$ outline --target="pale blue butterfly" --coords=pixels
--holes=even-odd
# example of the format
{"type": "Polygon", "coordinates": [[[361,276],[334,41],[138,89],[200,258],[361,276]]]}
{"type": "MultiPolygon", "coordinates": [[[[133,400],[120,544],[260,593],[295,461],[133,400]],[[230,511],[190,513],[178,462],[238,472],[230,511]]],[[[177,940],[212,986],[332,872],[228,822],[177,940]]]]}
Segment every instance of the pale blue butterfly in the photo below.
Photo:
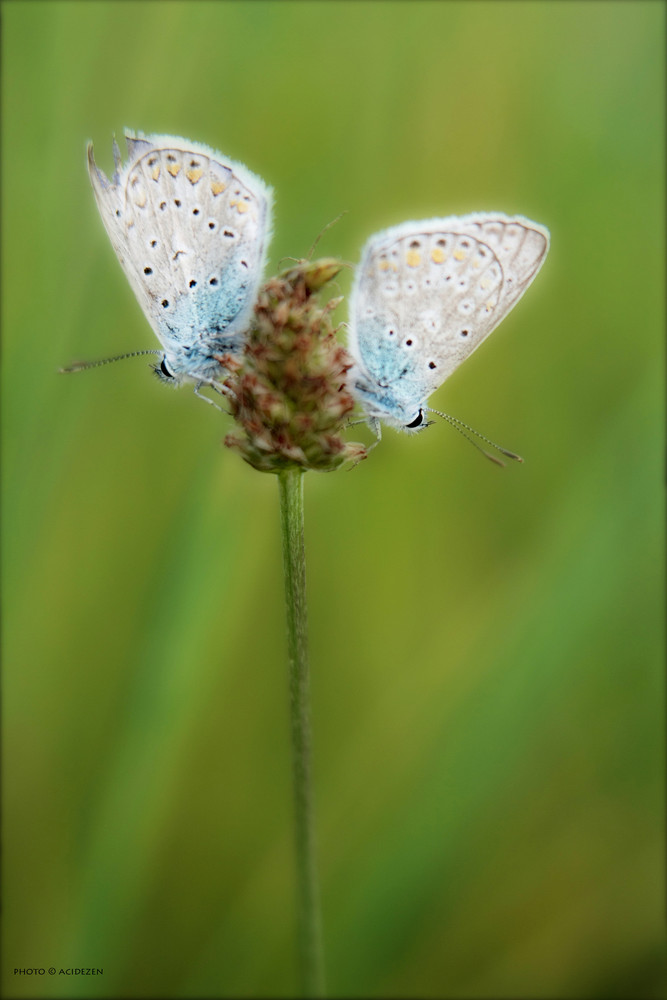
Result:
{"type": "Polygon", "coordinates": [[[112,245],[141,307],[164,351],[134,352],[162,354],[154,370],[163,379],[177,385],[185,380],[195,381],[195,391],[205,384],[219,388],[215,380],[223,374],[217,355],[240,353],[263,271],[270,226],[272,191],[262,180],[240,164],[203,145],[173,136],[126,134],[129,160],[122,166],[118,148],[114,140],[115,173],[110,181],[95,163],[91,144],[88,148],[89,171],[99,211],[112,245]]]}
{"type": "Polygon", "coordinates": [[[498,212],[403,223],[372,236],[365,245],[356,275],[351,298],[349,348],[355,362],[350,378],[353,391],[376,435],[380,435],[380,420],[398,429],[411,431],[426,426],[427,399],[486,338],[515,305],[539,271],[549,248],[549,230],[523,217],[509,217],[498,212]]]}

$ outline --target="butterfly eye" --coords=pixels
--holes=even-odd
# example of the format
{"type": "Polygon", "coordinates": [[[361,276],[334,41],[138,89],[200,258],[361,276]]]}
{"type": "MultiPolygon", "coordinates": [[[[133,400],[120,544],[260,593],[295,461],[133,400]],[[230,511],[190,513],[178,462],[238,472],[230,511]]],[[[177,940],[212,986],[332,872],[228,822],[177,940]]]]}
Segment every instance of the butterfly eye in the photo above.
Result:
{"type": "Polygon", "coordinates": [[[423,411],[420,409],[416,418],[405,426],[408,428],[413,429],[418,427],[422,425],[423,421],[423,411]]]}
{"type": "Polygon", "coordinates": [[[166,365],[165,359],[163,358],[160,365],[160,371],[164,377],[168,378],[172,378],[174,377],[172,372],[170,372],[166,365]]]}

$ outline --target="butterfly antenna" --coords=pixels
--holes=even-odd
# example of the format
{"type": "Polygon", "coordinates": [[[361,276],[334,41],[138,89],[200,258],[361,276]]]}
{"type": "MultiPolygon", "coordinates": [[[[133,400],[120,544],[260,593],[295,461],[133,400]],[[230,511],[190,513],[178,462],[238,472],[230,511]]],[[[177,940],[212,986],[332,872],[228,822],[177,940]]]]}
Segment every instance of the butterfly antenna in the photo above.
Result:
{"type": "Polygon", "coordinates": [[[502,467],[505,467],[505,463],[496,456],[489,452],[472,439],[466,431],[485,442],[505,456],[520,463],[524,463],[522,457],[500,446],[458,419],[428,406],[427,411],[435,413],[447,422],[452,426],[487,458],[502,467]]]}
{"type": "Polygon", "coordinates": [[[128,358],[133,357],[152,354],[157,355],[164,353],[158,349],[145,349],[126,353],[116,356],[95,361],[87,362],[76,362],[69,366],[65,367],[59,369],[59,373],[73,373],[88,369],[97,367],[128,358]]]}
{"type": "Polygon", "coordinates": [[[347,214],[349,210],[344,210],[335,218],[324,226],[316,238],[309,251],[307,259],[311,261],[314,250],[325,233],[337,223],[338,223],[343,216],[347,214]]]}

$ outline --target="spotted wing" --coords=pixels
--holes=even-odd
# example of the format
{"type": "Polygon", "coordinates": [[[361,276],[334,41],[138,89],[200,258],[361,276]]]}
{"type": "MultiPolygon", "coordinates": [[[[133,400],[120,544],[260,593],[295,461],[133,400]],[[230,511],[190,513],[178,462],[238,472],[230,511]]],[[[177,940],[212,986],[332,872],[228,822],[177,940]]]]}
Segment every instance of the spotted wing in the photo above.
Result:
{"type": "Polygon", "coordinates": [[[521,217],[511,218],[497,213],[473,215],[404,224],[371,237],[364,249],[352,297],[350,351],[377,384],[392,386],[396,398],[418,403],[426,399],[476,349],[509,312],[535,277],[546,256],[550,234],[541,226],[521,217]]]}
{"type": "Polygon", "coordinates": [[[116,148],[116,170],[111,181],[96,167],[91,146],[88,151],[90,174],[99,210],[113,246],[148,321],[166,349],[178,349],[190,341],[214,348],[237,346],[249,318],[262,274],[270,225],[271,191],[258,176],[204,146],[170,136],[127,137],[129,161],[122,167],[116,148]]]}

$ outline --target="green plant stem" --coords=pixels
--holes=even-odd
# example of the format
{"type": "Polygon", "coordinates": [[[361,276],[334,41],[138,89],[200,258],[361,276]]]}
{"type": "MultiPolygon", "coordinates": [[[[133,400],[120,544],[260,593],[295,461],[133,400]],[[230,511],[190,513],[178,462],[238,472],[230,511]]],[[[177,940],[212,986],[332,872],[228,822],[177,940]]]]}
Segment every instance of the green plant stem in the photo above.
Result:
{"type": "Polygon", "coordinates": [[[311,748],[307,635],[306,571],[305,564],[303,484],[304,472],[297,467],[279,472],[279,483],[288,640],[291,729],[295,810],[295,830],[297,897],[297,918],[301,990],[303,997],[324,997],[324,971],[318,879],[317,875],[311,771],[311,748]]]}

